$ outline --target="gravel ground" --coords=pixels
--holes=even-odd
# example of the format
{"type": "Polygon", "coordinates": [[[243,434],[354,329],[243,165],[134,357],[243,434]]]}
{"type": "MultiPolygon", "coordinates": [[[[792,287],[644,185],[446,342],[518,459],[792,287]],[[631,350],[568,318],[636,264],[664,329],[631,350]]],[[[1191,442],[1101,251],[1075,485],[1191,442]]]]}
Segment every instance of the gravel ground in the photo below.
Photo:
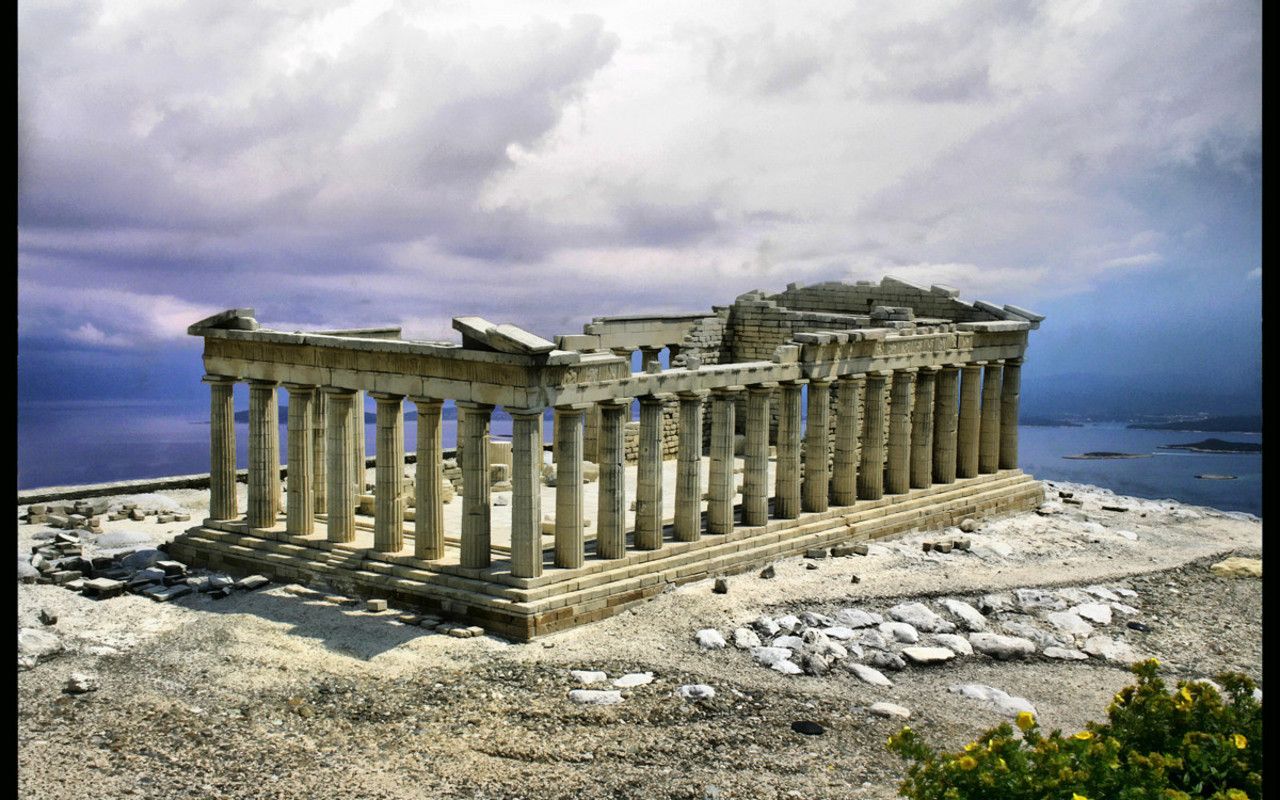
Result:
{"type": "MultiPolygon", "coordinates": [[[[521,645],[490,637],[456,639],[399,623],[394,610],[375,615],[277,585],[217,601],[194,595],[163,605],[133,595],[97,602],[50,585],[18,585],[18,626],[57,633],[66,651],[18,675],[19,795],[25,798],[104,797],[277,798],[570,797],[893,798],[903,765],[883,744],[903,723],[868,714],[870,704],[885,700],[910,708],[912,727],[934,742],[956,748],[1007,717],[946,689],[956,683],[984,683],[1033,702],[1044,726],[1072,730],[1101,715],[1111,696],[1131,678],[1121,663],[1030,658],[1000,663],[981,654],[888,674],[895,686],[874,688],[841,668],[824,677],[783,675],[759,665],[743,650],[699,651],[693,631],[714,627],[726,636],[756,617],[854,606],[881,612],[899,602],[955,597],[975,601],[980,594],[1024,587],[1082,587],[1097,583],[1138,592],[1124,601],[1140,611],[1104,628],[1139,654],[1159,657],[1169,679],[1210,676],[1228,668],[1262,679],[1261,580],[1214,577],[1207,566],[1228,555],[1261,556],[1261,521],[1244,515],[1116,496],[1095,487],[1056,485],[1084,502],[1079,507],[1049,502],[1046,516],[1025,514],[987,522],[971,535],[972,552],[924,553],[920,542],[963,534],[922,531],[875,544],[867,556],[824,560],[811,570],[803,558],[776,562],[777,577],[732,576],[727,595],[712,594],[710,581],[685,585],[616,618],[521,645]],[[571,669],[654,673],[653,683],[622,691],[623,703],[603,707],[570,703],[571,669]],[[99,690],[74,696],[62,689],[73,671],[97,676],[99,690]],[[714,699],[690,701],[672,695],[675,688],[692,682],[714,686],[714,699]],[[790,725],[805,719],[825,727],[820,736],[800,735],[790,725]],[[42,608],[59,616],[54,626],[40,624],[42,608]],[[1129,618],[1146,623],[1151,632],[1128,629],[1129,618]]],[[[164,525],[108,522],[106,532],[138,531],[159,541],[173,534],[164,525]]],[[[19,554],[28,553],[42,526],[18,525],[19,554]]],[[[201,492],[173,492],[169,500],[199,513],[201,492]]]]}

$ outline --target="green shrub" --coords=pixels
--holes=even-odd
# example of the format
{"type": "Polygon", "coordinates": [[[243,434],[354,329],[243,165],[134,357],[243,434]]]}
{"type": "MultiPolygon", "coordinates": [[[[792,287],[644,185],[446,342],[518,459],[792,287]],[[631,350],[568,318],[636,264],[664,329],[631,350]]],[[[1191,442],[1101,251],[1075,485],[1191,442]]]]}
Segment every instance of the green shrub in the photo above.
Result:
{"type": "Polygon", "coordinates": [[[1016,719],[1021,737],[1005,722],[954,753],[935,751],[907,726],[889,738],[888,747],[910,763],[899,793],[914,800],[978,800],[986,797],[1007,800],[1174,800],[1178,798],[1212,798],[1216,800],[1243,800],[1262,797],[1262,719],[1260,702],[1252,696],[1256,685],[1244,675],[1233,673],[1216,676],[1226,697],[1206,683],[1180,681],[1172,694],[1157,675],[1158,661],[1151,659],[1131,667],[1139,681],[1121,690],[1108,708],[1108,723],[1089,723],[1085,730],[1063,737],[1058,729],[1044,736],[1033,715],[1025,711],[1016,719]]]}

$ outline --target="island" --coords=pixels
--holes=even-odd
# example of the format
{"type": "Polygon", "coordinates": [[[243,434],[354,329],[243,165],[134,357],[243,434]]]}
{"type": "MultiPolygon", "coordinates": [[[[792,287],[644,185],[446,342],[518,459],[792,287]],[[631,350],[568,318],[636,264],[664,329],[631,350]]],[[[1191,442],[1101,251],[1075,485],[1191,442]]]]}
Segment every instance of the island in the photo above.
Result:
{"type": "Polygon", "coordinates": [[[1125,453],[1106,451],[1092,451],[1086,453],[1062,456],[1064,459],[1083,460],[1127,459],[1146,458],[1151,457],[1151,454],[1141,454],[1125,453]]]}
{"type": "Polygon", "coordinates": [[[1205,453],[1229,453],[1233,454],[1252,453],[1259,453],[1263,450],[1261,443],[1239,442],[1233,442],[1210,438],[1198,442],[1181,444],[1159,445],[1160,449],[1177,450],[1205,453]]]}
{"type": "Polygon", "coordinates": [[[1238,415],[1236,416],[1217,416],[1157,423],[1151,422],[1130,423],[1127,428],[1134,429],[1213,432],[1255,433],[1261,431],[1261,415],[1238,415]]]}

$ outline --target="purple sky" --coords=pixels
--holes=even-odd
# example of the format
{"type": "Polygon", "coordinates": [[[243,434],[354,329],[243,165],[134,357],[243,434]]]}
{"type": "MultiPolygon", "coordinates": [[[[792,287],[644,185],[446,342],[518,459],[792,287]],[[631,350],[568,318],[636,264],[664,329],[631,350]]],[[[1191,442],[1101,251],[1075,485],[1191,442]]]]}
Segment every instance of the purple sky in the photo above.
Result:
{"type": "Polygon", "coordinates": [[[1050,315],[1028,354],[1028,393],[1078,372],[1136,385],[1185,380],[1188,390],[1256,393],[1261,309],[1261,10],[1258,2],[849,3],[785,4],[543,3],[528,13],[509,3],[97,3],[19,1],[19,394],[21,401],[203,395],[198,341],[184,335],[189,323],[227,307],[254,306],[264,324],[282,329],[400,324],[408,337],[451,338],[450,317],[473,313],[549,335],[577,331],[592,315],[705,309],[753,288],[780,291],[788,282],[898,278],[955,285],[964,297],[1015,303],[1050,315]]]}

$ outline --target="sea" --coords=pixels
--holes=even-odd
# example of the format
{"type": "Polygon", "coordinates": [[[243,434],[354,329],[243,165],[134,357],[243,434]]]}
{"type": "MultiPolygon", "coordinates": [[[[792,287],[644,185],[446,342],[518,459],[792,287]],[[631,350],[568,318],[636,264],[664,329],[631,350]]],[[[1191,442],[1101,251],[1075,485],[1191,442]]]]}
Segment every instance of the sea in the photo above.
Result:
{"type": "MultiPolygon", "coordinates": [[[[31,402],[18,405],[18,489],[205,473],[209,470],[209,428],[207,408],[161,402],[31,402]]],[[[1261,434],[1233,433],[1229,434],[1129,429],[1122,423],[1094,423],[1076,427],[1019,426],[1021,469],[1041,479],[1094,484],[1121,494],[1153,499],[1169,499],[1262,516],[1261,454],[1196,453],[1158,449],[1160,445],[1195,442],[1212,436],[1229,441],[1261,442],[1261,434]],[[1063,457],[1093,451],[1151,454],[1146,458],[1114,460],[1072,460],[1063,457]],[[1233,475],[1233,480],[1206,480],[1195,477],[1202,474],[1233,475]]],[[[510,438],[511,419],[498,411],[494,415],[490,430],[494,439],[510,438]]],[[[240,422],[236,435],[239,468],[247,466],[247,423],[240,422]]],[[[456,443],[456,420],[443,420],[445,449],[456,443]]],[[[406,451],[412,452],[416,436],[415,420],[405,420],[406,451]]],[[[370,456],[375,452],[375,425],[366,424],[366,441],[370,456]]],[[[281,426],[281,455],[287,452],[287,431],[281,426]]],[[[549,413],[544,433],[549,444],[552,431],[549,413]]]]}

